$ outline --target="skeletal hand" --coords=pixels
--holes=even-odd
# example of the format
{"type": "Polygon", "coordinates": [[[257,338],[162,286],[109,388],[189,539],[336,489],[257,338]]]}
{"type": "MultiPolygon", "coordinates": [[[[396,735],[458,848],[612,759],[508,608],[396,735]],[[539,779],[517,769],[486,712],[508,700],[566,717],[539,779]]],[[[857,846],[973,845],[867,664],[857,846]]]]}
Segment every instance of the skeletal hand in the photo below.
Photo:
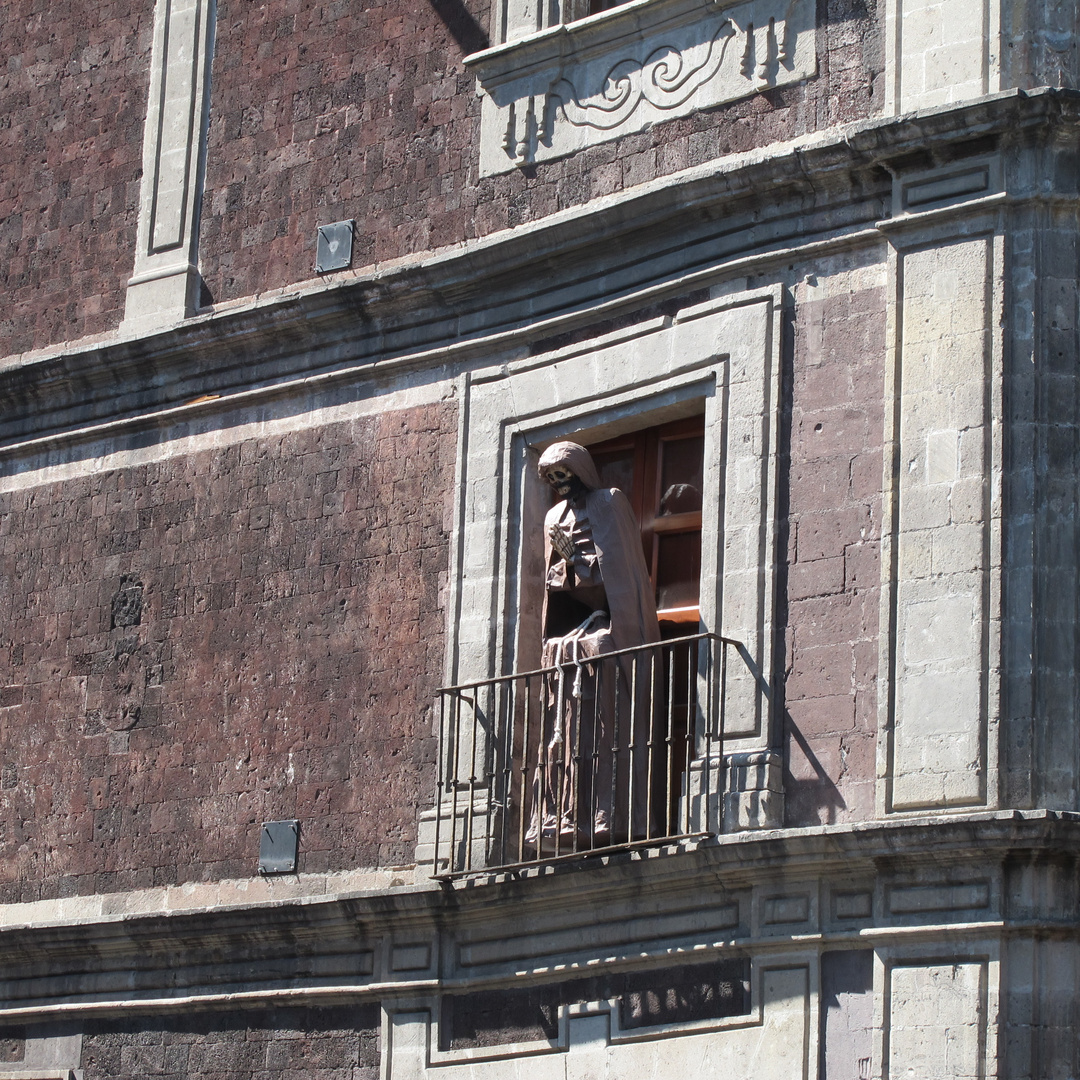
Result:
{"type": "Polygon", "coordinates": [[[572,539],[556,523],[549,527],[549,535],[552,546],[559,555],[567,562],[572,562],[574,554],[574,547],[572,539]]]}

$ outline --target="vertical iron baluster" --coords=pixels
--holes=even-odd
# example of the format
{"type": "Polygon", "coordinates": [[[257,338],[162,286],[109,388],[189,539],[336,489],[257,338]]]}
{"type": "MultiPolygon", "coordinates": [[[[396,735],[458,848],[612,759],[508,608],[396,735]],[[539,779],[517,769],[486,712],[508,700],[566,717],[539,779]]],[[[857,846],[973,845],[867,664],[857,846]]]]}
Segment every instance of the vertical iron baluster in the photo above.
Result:
{"type": "Polygon", "coordinates": [[[609,832],[614,840],[618,811],[618,765],[621,748],[619,744],[620,728],[622,675],[621,658],[612,659],[613,697],[612,748],[611,755],[611,787],[609,832]]]}
{"type": "MultiPolygon", "coordinates": [[[[703,755],[701,832],[710,832],[711,777],[712,763],[712,742],[714,718],[713,714],[712,671],[712,639],[708,639],[705,645],[706,670],[704,683],[705,693],[705,704],[703,712],[704,727],[702,751],[703,755]]],[[[703,685],[699,677],[697,684],[699,688],[703,685]]]]}
{"type": "Polygon", "coordinates": [[[452,789],[450,827],[451,834],[450,871],[459,870],[457,855],[457,814],[458,792],[457,772],[460,760],[460,748],[459,743],[461,726],[460,721],[461,691],[454,691],[453,721],[451,725],[450,744],[451,755],[449,763],[449,782],[452,789]]]}
{"type": "Polygon", "coordinates": [[[472,851],[475,807],[477,740],[479,690],[473,687],[472,704],[470,771],[468,790],[468,804],[466,810],[465,838],[466,870],[471,872],[472,866],[472,851]]]}
{"type": "Polygon", "coordinates": [[[672,821],[672,798],[675,780],[675,750],[672,740],[672,734],[675,729],[675,649],[669,646],[667,650],[667,729],[664,733],[664,771],[666,779],[664,785],[664,836],[671,836],[677,823],[672,821]]]}
{"type": "Polygon", "coordinates": [[[488,684],[488,706],[483,763],[480,780],[481,785],[487,789],[485,816],[485,866],[491,866],[493,860],[495,839],[494,816],[495,812],[497,778],[498,728],[500,714],[498,704],[501,694],[501,684],[496,681],[488,684]]]}
{"type": "Polygon", "coordinates": [[[646,749],[645,808],[644,806],[646,839],[651,839],[653,823],[652,813],[653,805],[653,773],[655,766],[655,725],[656,721],[655,706],[656,676],[656,647],[648,650],[649,667],[648,704],[645,720],[646,728],[646,749]]]}
{"type": "Polygon", "coordinates": [[[437,772],[437,795],[435,809],[435,826],[433,868],[435,874],[439,874],[440,834],[440,829],[445,793],[445,763],[444,756],[447,750],[447,744],[445,738],[445,693],[441,690],[438,695],[439,701],[439,730],[437,772]]]}
{"type": "Polygon", "coordinates": [[[560,665],[557,672],[558,686],[556,693],[556,708],[559,714],[555,717],[553,731],[557,730],[561,732],[561,742],[557,747],[557,758],[554,764],[557,771],[558,782],[556,794],[554,857],[558,858],[561,853],[561,845],[563,814],[563,803],[565,798],[566,772],[566,743],[567,735],[565,721],[566,692],[565,683],[565,667],[560,665]]]}
{"type": "MultiPolygon", "coordinates": [[[[517,858],[523,861],[525,857],[525,835],[527,828],[527,804],[526,800],[528,765],[530,746],[531,692],[530,679],[526,676],[524,683],[524,693],[525,701],[524,706],[522,752],[522,762],[520,772],[521,783],[519,796],[520,814],[517,858]]],[[[537,812],[534,806],[533,813],[537,812]]]]}
{"type": "Polygon", "coordinates": [[[499,856],[499,863],[504,864],[510,861],[507,857],[508,830],[512,803],[511,793],[512,771],[516,714],[516,690],[518,679],[510,679],[507,685],[507,703],[503,720],[504,725],[503,740],[503,757],[500,799],[502,807],[502,819],[500,831],[499,856]]]}
{"type": "Polygon", "coordinates": [[[638,656],[635,652],[631,657],[630,713],[628,755],[629,766],[628,781],[628,840],[634,840],[634,798],[637,733],[637,706],[638,656]]]}
{"type": "Polygon", "coordinates": [[[721,647],[722,651],[721,660],[720,696],[717,719],[718,761],[718,786],[719,787],[717,833],[723,833],[723,793],[727,788],[727,768],[725,760],[725,735],[727,688],[727,676],[729,649],[727,642],[722,642],[721,647]]]}
{"type": "MultiPolygon", "coordinates": [[[[539,784],[537,794],[537,860],[543,857],[543,835],[544,815],[548,794],[556,788],[555,778],[551,774],[552,764],[549,760],[548,747],[550,739],[554,732],[554,714],[548,706],[548,690],[546,686],[541,687],[541,729],[538,750],[539,784]]],[[[558,677],[557,670],[545,677],[550,680],[558,677]]],[[[552,690],[557,708],[558,698],[557,689],[552,690]]]]}
{"type": "Polygon", "coordinates": [[[703,645],[708,644],[699,637],[693,645],[687,645],[687,699],[686,730],[684,734],[682,753],[684,760],[685,795],[683,813],[684,823],[683,832],[687,834],[691,832],[692,779],[691,768],[695,756],[699,699],[696,676],[698,667],[698,658],[703,645]]]}
{"type": "MultiPolygon", "coordinates": [[[[572,766],[568,780],[573,786],[570,795],[572,802],[571,820],[569,824],[573,831],[571,851],[576,853],[578,849],[578,835],[580,819],[581,765],[581,736],[582,728],[581,701],[579,698],[576,709],[576,720],[573,740],[574,746],[571,755],[572,766]]],[[[578,668],[575,674],[575,686],[577,676],[583,672],[583,668],[578,668]]]]}
{"type": "Polygon", "coordinates": [[[589,785],[590,797],[588,810],[589,818],[589,849],[596,848],[596,823],[599,806],[600,739],[603,720],[602,704],[604,659],[601,657],[596,660],[595,671],[595,680],[590,763],[589,770],[589,785]]]}

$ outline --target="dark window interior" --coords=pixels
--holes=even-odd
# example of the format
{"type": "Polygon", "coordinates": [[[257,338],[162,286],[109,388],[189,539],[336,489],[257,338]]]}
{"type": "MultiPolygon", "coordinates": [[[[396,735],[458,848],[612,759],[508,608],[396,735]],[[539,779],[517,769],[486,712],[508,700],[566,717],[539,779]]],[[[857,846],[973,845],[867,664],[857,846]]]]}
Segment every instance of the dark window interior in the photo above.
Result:
{"type": "Polygon", "coordinates": [[[604,483],[626,492],[641,526],[642,544],[654,587],[664,638],[695,632],[699,619],[704,438],[704,416],[698,416],[630,433],[589,447],[604,483]]]}
{"type": "Polygon", "coordinates": [[[621,1030],[742,1015],[750,1012],[750,961],[741,957],[665,970],[607,975],[556,985],[452,995],[442,998],[439,1042],[441,1051],[557,1038],[559,1009],[562,1005],[616,999],[621,1030]]]}

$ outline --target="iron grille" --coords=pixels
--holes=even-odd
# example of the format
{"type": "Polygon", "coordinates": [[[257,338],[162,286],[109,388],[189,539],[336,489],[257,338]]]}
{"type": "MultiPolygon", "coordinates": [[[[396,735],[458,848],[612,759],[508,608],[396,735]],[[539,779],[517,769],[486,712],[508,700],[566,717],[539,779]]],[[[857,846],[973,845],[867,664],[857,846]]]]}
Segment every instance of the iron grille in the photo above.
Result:
{"type": "Polygon", "coordinates": [[[439,689],[440,769],[436,795],[435,876],[444,877],[506,869],[713,834],[720,831],[724,716],[730,650],[740,659],[744,651],[738,642],[708,632],[590,657],[566,657],[558,665],[439,689]]]}

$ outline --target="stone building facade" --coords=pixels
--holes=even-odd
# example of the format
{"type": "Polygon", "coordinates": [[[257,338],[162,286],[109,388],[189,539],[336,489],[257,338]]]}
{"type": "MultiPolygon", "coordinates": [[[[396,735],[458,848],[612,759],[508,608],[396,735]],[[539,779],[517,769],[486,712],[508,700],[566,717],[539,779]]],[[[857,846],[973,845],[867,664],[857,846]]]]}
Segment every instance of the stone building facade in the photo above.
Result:
{"type": "Polygon", "coordinates": [[[1077,279],[1080,272],[1080,106],[1075,4],[989,0],[551,0],[431,1],[131,0],[125,5],[7,0],[0,13],[8,61],[0,78],[0,226],[6,299],[0,326],[0,1080],[145,1077],[428,1080],[708,1075],[836,1080],[1064,1080],[1079,1073],[1080,760],[1077,279]],[[664,823],[599,850],[530,850],[522,843],[538,737],[527,719],[538,692],[544,494],[535,470],[540,450],[567,437],[588,446],[649,500],[679,439],[697,455],[694,509],[642,511],[666,630],[660,711],[668,716],[646,794],[664,823]]]}

